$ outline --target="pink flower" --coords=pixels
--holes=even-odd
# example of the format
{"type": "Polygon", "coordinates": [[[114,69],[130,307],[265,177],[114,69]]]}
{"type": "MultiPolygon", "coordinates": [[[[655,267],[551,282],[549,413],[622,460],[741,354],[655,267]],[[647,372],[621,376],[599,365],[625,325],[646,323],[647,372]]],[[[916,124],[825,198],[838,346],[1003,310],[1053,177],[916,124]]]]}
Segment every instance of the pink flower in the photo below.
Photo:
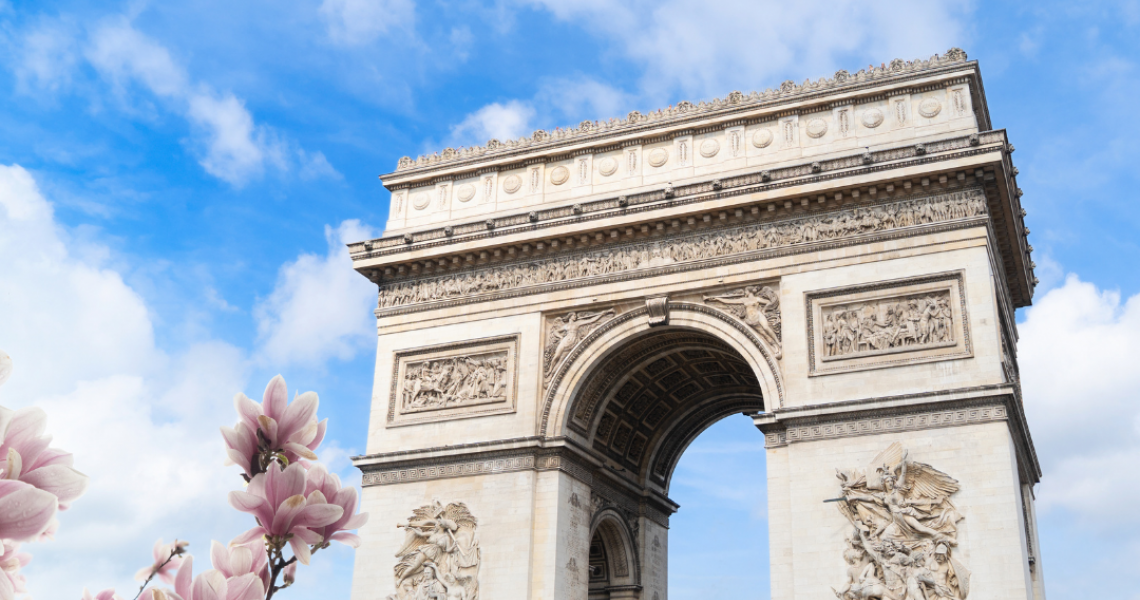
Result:
{"type": "Polygon", "coordinates": [[[20,544],[13,542],[4,539],[0,548],[3,552],[0,556],[0,599],[8,600],[13,599],[16,593],[25,593],[25,578],[20,572],[21,568],[29,564],[31,558],[30,554],[19,552],[20,544]]]}
{"type": "Polygon", "coordinates": [[[86,588],[84,588],[82,600],[122,600],[122,598],[115,593],[114,589],[107,589],[99,592],[93,596],[91,594],[86,588]]]}
{"type": "Polygon", "coordinates": [[[323,465],[317,464],[307,472],[305,496],[312,499],[314,493],[320,493],[327,502],[339,506],[344,510],[342,516],[331,524],[313,530],[322,535],[323,545],[327,546],[328,542],[335,540],[354,548],[359,547],[361,541],[358,535],[348,532],[364,525],[368,519],[368,513],[356,514],[358,500],[356,488],[351,486],[342,487],[339,478],[336,474],[330,474],[323,465]]]}
{"type": "Polygon", "coordinates": [[[228,578],[236,577],[251,573],[257,574],[264,586],[268,588],[269,582],[268,557],[264,544],[240,545],[232,545],[228,547],[214,540],[211,546],[211,561],[215,569],[221,572],[228,578]]]}
{"type": "Polygon", "coordinates": [[[84,493],[88,484],[88,477],[72,468],[73,458],[71,454],[58,449],[48,447],[52,438],[43,434],[46,427],[47,414],[39,408],[29,407],[14,412],[0,407],[0,460],[7,460],[3,467],[3,478],[13,480],[19,480],[57,496],[60,510],[68,509],[68,505],[84,493]]]}
{"type": "Polygon", "coordinates": [[[184,560],[181,555],[188,543],[176,540],[170,544],[164,544],[161,538],[154,543],[153,554],[154,561],[152,565],[140,569],[135,576],[136,581],[145,581],[154,575],[168,585],[173,584],[175,575],[184,560]]]}
{"type": "Polygon", "coordinates": [[[264,393],[263,402],[259,404],[240,393],[235,397],[235,407],[239,415],[239,421],[233,428],[221,427],[229,460],[243,467],[247,480],[265,469],[272,458],[279,456],[291,464],[301,459],[316,460],[315,450],[323,439],[328,421],[318,421],[316,416],[319,400],[315,392],[307,392],[296,397],[292,403],[288,403],[286,383],[279,374],[271,380],[264,393]]]}
{"type": "Polygon", "coordinates": [[[52,526],[58,503],[56,496],[20,481],[4,479],[0,481],[0,539],[9,540],[16,542],[34,541],[52,526]]]}
{"type": "Polygon", "coordinates": [[[325,542],[322,535],[314,531],[337,521],[345,513],[342,507],[332,504],[328,504],[322,494],[316,491],[308,497],[304,495],[306,484],[306,472],[302,465],[295,463],[282,470],[279,464],[271,463],[266,472],[254,476],[245,491],[234,491],[229,494],[230,504],[238,510],[252,514],[257,518],[258,525],[233,540],[232,544],[246,544],[265,535],[271,545],[281,549],[287,540],[299,562],[309,564],[310,546],[325,542]]]}
{"type": "MultiPolygon", "coordinates": [[[[174,590],[165,592],[166,600],[260,600],[264,597],[265,589],[261,578],[256,574],[251,572],[236,576],[228,576],[223,571],[216,569],[206,571],[192,578],[192,557],[187,556],[176,577],[174,590]]],[[[155,598],[151,600],[164,600],[161,598],[155,598]]]]}
{"type": "Polygon", "coordinates": [[[259,600],[264,597],[265,591],[261,580],[255,573],[249,573],[240,576],[227,578],[220,570],[209,570],[195,577],[192,586],[190,596],[182,600],[259,600]]]}

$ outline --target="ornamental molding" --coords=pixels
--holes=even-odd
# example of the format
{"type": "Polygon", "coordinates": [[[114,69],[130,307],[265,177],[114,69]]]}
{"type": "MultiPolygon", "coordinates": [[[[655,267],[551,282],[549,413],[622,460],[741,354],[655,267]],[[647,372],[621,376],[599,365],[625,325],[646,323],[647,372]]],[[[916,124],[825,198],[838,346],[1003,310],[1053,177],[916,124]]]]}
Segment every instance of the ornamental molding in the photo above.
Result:
{"type": "Polygon", "coordinates": [[[595,468],[580,460],[572,450],[565,448],[547,449],[531,447],[490,453],[477,457],[428,457],[411,460],[397,466],[359,465],[363,472],[362,487],[400,484],[479,475],[492,475],[528,471],[560,471],[591,487],[591,495],[603,499],[605,505],[617,507],[636,522],[635,515],[643,516],[667,528],[669,515],[677,509],[668,500],[651,502],[621,490],[621,486],[606,482],[607,476],[595,472],[595,468]]]}
{"type": "MultiPolygon", "coordinates": [[[[416,250],[439,247],[463,241],[472,241],[516,233],[522,228],[528,231],[569,224],[586,223],[619,215],[632,214],[818,183],[902,168],[926,165],[994,151],[993,145],[1007,146],[1005,130],[998,130],[924,143],[921,151],[913,145],[853,154],[822,161],[814,161],[673,187],[671,197],[663,190],[655,190],[579,203],[575,205],[537,210],[448,226],[403,234],[349,244],[350,256],[357,261],[407,252],[413,243],[416,250]]],[[[536,182],[541,179],[540,167],[533,167],[536,182]]]]}
{"type": "Polygon", "coordinates": [[[731,226],[719,229],[687,232],[652,241],[628,242],[620,245],[569,252],[554,257],[482,267],[459,273],[379,285],[377,318],[434,309],[646,277],[664,275],[810,251],[815,251],[975,225],[988,215],[986,195],[980,187],[960,191],[784,219],[777,221],[731,226]]]}
{"type": "Polygon", "coordinates": [[[801,85],[789,80],[782,83],[779,88],[745,94],[735,91],[720,99],[694,104],[688,101],[644,114],[634,110],[624,119],[611,119],[607,121],[583,121],[577,127],[556,129],[552,131],[538,130],[528,137],[503,141],[492,139],[482,146],[455,149],[451,148],[415,159],[405,156],[398,160],[396,174],[444,165],[457,164],[480,158],[506,156],[525,150],[554,147],[571,141],[600,139],[616,133],[634,132],[667,124],[676,124],[705,117],[726,114],[744,109],[767,106],[838,90],[853,90],[898,77],[965,65],[967,61],[967,54],[959,48],[952,48],[943,55],[935,55],[925,60],[906,61],[895,59],[879,67],[871,66],[852,74],[845,70],[837,71],[833,77],[820,79],[816,81],[805,80],[801,85]]]}
{"type": "Polygon", "coordinates": [[[929,407],[922,410],[883,410],[864,412],[838,417],[834,420],[800,425],[789,425],[785,428],[765,431],[766,447],[771,448],[784,446],[794,443],[908,431],[924,430],[1008,420],[1008,411],[1004,400],[993,398],[953,402],[936,408],[929,407]]]}

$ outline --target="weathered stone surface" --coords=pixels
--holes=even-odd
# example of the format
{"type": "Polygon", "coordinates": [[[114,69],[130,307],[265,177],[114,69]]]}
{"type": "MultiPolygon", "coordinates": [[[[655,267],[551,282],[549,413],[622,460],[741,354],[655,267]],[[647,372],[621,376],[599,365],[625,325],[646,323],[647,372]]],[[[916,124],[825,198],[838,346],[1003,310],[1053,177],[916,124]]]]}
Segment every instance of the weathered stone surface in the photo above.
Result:
{"type": "Polygon", "coordinates": [[[412,160],[382,179],[394,194],[386,235],[349,246],[357,269],[378,285],[375,389],[366,454],[354,460],[364,473],[364,510],[407,520],[399,530],[381,517],[362,529],[353,598],[617,599],[666,600],[670,477],[685,447],[710,424],[731,414],[751,414],[767,445],[772,598],[1028,599],[1042,588],[1031,491],[1040,474],[1024,417],[1016,365],[1015,308],[1029,303],[1035,286],[1008,139],[991,126],[976,65],[954,50],[942,56],[783,88],[616,120],[412,160]]]}

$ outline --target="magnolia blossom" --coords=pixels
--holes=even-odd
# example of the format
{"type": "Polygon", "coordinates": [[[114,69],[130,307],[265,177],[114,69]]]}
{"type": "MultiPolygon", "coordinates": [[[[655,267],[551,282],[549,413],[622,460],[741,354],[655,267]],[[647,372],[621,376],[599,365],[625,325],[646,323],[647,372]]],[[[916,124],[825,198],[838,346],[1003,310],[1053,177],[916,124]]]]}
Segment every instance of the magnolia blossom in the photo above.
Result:
{"type": "Polygon", "coordinates": [[[174,578],[184,559],[181,555],[188,542],[176,540],[170,544],[164,544],[161,538],[155,542],[153,549],[153,564],[139,570],[134,577],[138,581],[147,581],[153,575],[168,585],[174,583],[174,578]]]}
{"type": "Polygon", "coordinates": [[[344,511],[340,518],[328,525],[313,529],[322,536],[323,546],[334,540],[355,548],[359,546],[361,541],[358,535],[348,532],[364,525],[368,519],[368,513],[356,514],[358,500],[356,488],[351,486],[343,487],[337,474],[330,474],[323,465],[317,464],[307,472],[305,494],[309,499],[317,492],[328,502],[341,507],[344,511]]]}
{"type": "Polygon", "coordinates": [[[43,434],[46,428],[47,416],[43,410],[33,407],[13,411],[0,407],[0,459],[6,460],[2,468],[4,479],[19,480],[52,494],[58,499],[59,509],[66,509],[69,504],[84,493],[88,484],[88,477],[72,468],[73,454],[49,446],[52,438],[43,434]]]}
{"type": "Polygon", "coordinates": [[[264,393],[262,403],[257,403],[240,393],[235,396],[235,407],[239,415],[239,421],[233,428],[221,427],[230,461],[244,468],[247,479],[263,471],[273,455],[280,455],[290,464],[301,459],[316,460],[315,450],[323,440],[328,420],[318,421],[315,414],[320,400],[315,392],[307,392],[296,397],[292,403],[288,403],[286,383],[279,374],[271,380],[264,393]]]}
{"type": "Polygon", "coordinates": [[[99,592],[93,596],[91,594],[88,589],[84,588],[83,593],[82,600],[122,600],[122,598],[115,593],[114,589],[107,589],[99,592]]]}
{"type": "Polygon", "coordinates": [[[57,509],[57,500],[55,496],[45,491],[36,488],[24,482],[4,479],[0,481],[0,539],[17,542],[34,541],[51,528],[57,509]]]}
{"type": "Polygon", "coordinates": [[[24,575],[20,574],[20,569],[28,564],[31,559],[31,555],[20,551],[20,544],[6,540],[5,539],[0,547],[3,552],[0,556],[0,591],[0,599],[7,600],[14,598],[15,594],[26,592],[24,575]]]}
{"type": "Polygon", "coordinates": [[[266,588],[270,585],[267,553],[263,544],[235,545],[226,546],[214,540],[211,546],[211,561],[215,569],[219,571],[228,578],[238,577],[251,573],[257,574],[266,588]]]}
{"type": "Polygon", "coordinates": [[[244,544],[266,536],[270,544],[280,549],[287,540],[297,560],[304,564],[309,564],[310,550],[309,545],[323,544],[325,540],[318,530],[337,521],[344,513],[344,508],[328,502],[318,490],[306,497],[306,471],[301,464],[292,464],[283,470],[278,463],[271,463],[266,472],[254,476],[245,491],[229,492],[229,503],[238,510],[252,514],[256,517],[259,524],[236,538],[233,543],[244,544]]]}

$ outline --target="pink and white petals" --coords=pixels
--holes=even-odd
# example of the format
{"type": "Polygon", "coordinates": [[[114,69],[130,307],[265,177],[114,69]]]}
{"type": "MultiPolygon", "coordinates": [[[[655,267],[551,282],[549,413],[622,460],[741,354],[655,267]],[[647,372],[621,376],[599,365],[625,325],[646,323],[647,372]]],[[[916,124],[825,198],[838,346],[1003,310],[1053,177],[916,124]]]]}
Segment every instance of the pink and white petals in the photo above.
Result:
{"type": "Polygon", "coordinates": [[[20,481],[12,480],[0,480],[0,538],[19,542],[36,540],[51,526],[57,511],[58,503],[56,496],[20,481]]]}
{"type": "Polygon", "coordinates": [[[25,578],[20,572],[21,569],[29,564],[31,560],[31,555],[20,551],[20,544],[5,540],[1,545],[4,554],[0,554],[0,598],[10,598],[19,593],[26,593],[25,578]]]}
{"type": "Polygon", "coordinates": [[[259,473],[271,462],[282,462],[289,465],[302,460],[317,460],[315,451],[323,439],[327,423],[317,420],[316,412],[320,402],[315,392],[307,392],[299,395],[289,404],[285,380],[279,375],[272,379],[266,389],[260,404],[239,393],[234,400],[239,419],[233,428],[223,427],[222,432],[229,462],[242,466],[247,480],[259,473]]]}
{"type": "Polygon", "coordinates": [[[4,460],[3,479],[19,480],[52,494],[58,498],[59,509],[64,510],[85,492],[88,484],[88,477],[72,468],[73,458],[71,454],[55,448],[48,448],[52,437],[44,435],[48,416],[40,408],[30,407],[13,412],[5,410],[5,414],[0,419],[0,456],[4,460]]]}
{"type": "Polygon", "coordinates": [[[106,589],[99,592],[93,596],[86,587],[83,591],[82,600],[123,600],[120,596],[115,593],[114,589],[106,589]]]}
{"type": "Polygon", "coordinates": [[[306,490],[310,497],[318,492],[331,504],[342,507],[342,515],[334,522],[316,531],[321,534],[323,543],[326,544],[330,541],[336,541],[355,548],[360,546],[360,537],[347,531],[358,529],[366,523],[369,517],[367,513],[356,514],[358,502],[357,490],[353,486],[342,487],[338,476],[327,471],[324,466],[319,464],[312,467],[307,473],[306,490]]]}

